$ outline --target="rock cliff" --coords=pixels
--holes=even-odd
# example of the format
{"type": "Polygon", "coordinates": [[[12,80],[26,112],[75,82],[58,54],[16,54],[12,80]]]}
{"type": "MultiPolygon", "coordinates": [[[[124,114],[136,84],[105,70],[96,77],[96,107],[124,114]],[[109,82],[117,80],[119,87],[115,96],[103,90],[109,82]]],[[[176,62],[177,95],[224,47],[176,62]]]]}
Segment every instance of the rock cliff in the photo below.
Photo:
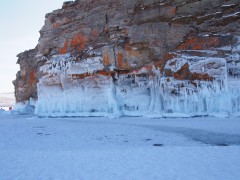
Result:
{"type": "Polygon", "coordinates": [[[98,116],[119,115],[140,116],[145,115],[168,116],[189,115],[193,116],[224,113],[228,115],[239,115],[240,111],[240,0],[135,0],[78,0],[64,3],[62,8],[46,15],[45,25],[40,31],[40,39],[36,48],[18,55],[21,70],[17,73],[17,78],[14,82],[17,102],[27,102],[31,98],[37,100],[35,113],[41,116],[98,116]]]}

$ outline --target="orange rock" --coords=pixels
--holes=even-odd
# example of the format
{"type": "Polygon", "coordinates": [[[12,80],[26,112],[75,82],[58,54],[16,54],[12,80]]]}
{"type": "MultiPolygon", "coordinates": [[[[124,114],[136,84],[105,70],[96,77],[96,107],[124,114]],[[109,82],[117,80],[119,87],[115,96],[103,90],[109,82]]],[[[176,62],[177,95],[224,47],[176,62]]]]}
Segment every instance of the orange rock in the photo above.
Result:
{"type": "Polygon", "coordinates": [[[73,74],[71,75],[73,79],[83,79],[87,77],[91,79],[96,79],[94,78],[99,77],[99,75],[107,76],[111,76],[114,75],[115,72],[109,72],[102,70],[100,70],[98,71],[93,74],[89,73],[79,74],[73,74]]]}
{"type": "Polygon", "coordinates": [[[126,44],[125,47],[126,52],[127,51],[131,51],[132,49],[131,45],[130,44],[126,44]]]}
{"type": "Polygon", "coordinates": [[[100,74],[106,76],[111,76],[115,74],[115,72],[107,72],[103,70],[99,70],[98,72],[97,70],[97,74],[100,74]]]}
{"type": "Polygon", "coordinates": [[[106,65],[110,65],[110,58],[108,53],[107,52],[103,52],[103,64],[106,65]]]}
{"type": "Polygon", "coordinates": [[[118,53],[118,66],[123,67],[124,65],[123,61],[123,57],[122,53],[118,53]]]}
{"type": "Polygon", "coordinates": [[[165,57],[166,60],[170,60],[175,58],[176,56],[176,55],[171,53],[167,53],[165,57]]]}
{"type": "Polygon", "coordinates": [[[160,59],[154,63],[155,67],[159,68],[162,73],[164,71],[164,67],[166,63],[166,60],[164,59],[160,59]]]}
{"type": "Polygon", "coordinates": [[[66,40],[64,44],[64,47],[60,49],[60,54],[66,54],[67,52],[68,44],[68,40],[66,40]]]}
{"type": "Polygon", "coordinates": [[[161,72],[163,72],[167,61],[175,58],[176,56],[176,55],[171,53],[167,53],[164,58],[160,59],[156,62],[154,63],[156,67],[160,69],[161,72]]]}
{"type": "Polygon", "coordinates": [[[180,70],[175,73],[173,73],[173,77],[176,79],[181,80],[187,80],[191,79],[191,72],[190,72],[188,63],[187,63],[183,65],[180,70]]]}
{"type": "Polygon", "coordinates": [[[221,42],[219,37],[204,37],[195,36],[188,38],[187,41],[178,46],[177,50],[204,50],[209,49],[213,47],[219,47],[221,42]]]}
{"type": "Polygon", "coordinates": [[[86,44],[87,38],[81,34],[77,34],[79,35],[73,37],[71,41],[71,46],[76,48],[77,46],[79,50],[81,50],[85,48],[86,44]]]}
{"type": "Polygon", "coordinates": [[[209,76],[208,74],[193,73],[192,76],[191,80],[201,80],[210,81],[214,80],[214,78],[209,76]]]}
{"type": "Polygon", "coordinates": [[[28,83],[31,84],[36,84],[37,83],[36,72],[35,70],[32,70],[29,75],[29,79],[28,83]]]}
{"type": "Polygon", "coordinates": [[[129,67],[127,62],[124,62],[123,56],[124,57],[121,51],[120,53],[119,51],[118,55],[118,59],[117,57],[118,63],[118,67],[121,69],[127,69],[129,67]]]}
{"type": "Polygon", "coordinates": [[[192,81],[196,80],[213,81],[211,80],[215,79],[207,74],[195,73],[190,72],[188,63],[184,64],[180,70],[174,73],[173,72],[173,76],[175,79],[182,80],[188,80],[192,81]]]}

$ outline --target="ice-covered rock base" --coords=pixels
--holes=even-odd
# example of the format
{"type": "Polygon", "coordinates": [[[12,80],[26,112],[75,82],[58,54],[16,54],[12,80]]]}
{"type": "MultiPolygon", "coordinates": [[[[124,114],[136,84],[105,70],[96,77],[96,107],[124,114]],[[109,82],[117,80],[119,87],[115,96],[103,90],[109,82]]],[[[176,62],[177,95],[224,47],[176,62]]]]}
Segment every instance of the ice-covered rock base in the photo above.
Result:
{"type": "Polygon", "coordinates": [[[92,59],[78,63],[74,62],[68,54],[55,57],[41,69],[45,74],[38,84],[38,98],[35,113],[40,116],[48,116],[52,117],[65,116],[108,116],[112,117],[127,116],[169,117],[213,116],[221,117],[236,116],[240,116],[240,82],[237,76],[229,76],[228,71],[227,60],[222,58],[209,58],[185,56],[169,61],[165,68],[171,68],[171,72],[176,72],[184,66],[184,64],[188,64],[192,72],[200,73],[204,71],[215,79],[203,80],[182,80],[171,77],[167,77],[158,69],[153,66],[149,69],[143,68],[137,71],[132,71],[127,73],[121,72],[109,74],[95,73],[103,68],[99,65],[102,61],[101,57],[92,59]],[[96,70],[89,69],[90,65],[96,70]],[[88,62],[88,65],[83,65],[84,62],[88,62]],[[176,61],[173,68],[171,66],[176,61]],[[78,66],[82,68],[75,68],[78,66]]]}
{"type": "MultiPolygon", "coordinates": [[[[36,114],[43,116],[116,116],[154,116],[158,117],[187,116],[195,116],[210,115],[217,116],[222,115],[226,116],[233,115],[240,115],[240,82],[236,81],[229,81],[226,85],[221,82],[202,82],[196,87],[190,88],[185,86],[181,87],[176,91],[171,90],[166,84],[171,84],[163,79],[156,83],[157,82],[151,81],[147,86],[125,87],[122,85],[116,85],[111,78],[101,76],[96,78],[95,84],[88,85],[82,84],[82,87],[77,87],[73,89],[65,89],[58,85],[49,87],[42,85],[39,89],[39,99],[37,103],[36,114]]],[[[177,86],[184,85],[189,82],[178,82],[177,86]]],[[[85,83],[89,82],[86,78],[85,83]]],[[[172,88],[176,84],[172,84],[172,88]]]]}

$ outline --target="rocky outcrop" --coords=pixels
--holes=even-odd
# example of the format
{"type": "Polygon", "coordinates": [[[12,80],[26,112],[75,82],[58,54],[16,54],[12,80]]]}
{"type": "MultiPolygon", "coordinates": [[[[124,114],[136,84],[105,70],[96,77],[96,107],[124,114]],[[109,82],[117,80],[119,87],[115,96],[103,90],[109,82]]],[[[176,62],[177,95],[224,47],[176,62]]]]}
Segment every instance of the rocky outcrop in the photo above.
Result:
{"type": "Polygon", "coordinates": [[[30,98],[37,99],[37,85],[40,72],[39,71],[39,67],[43,65],[45,63],[43,62],[38,62],[36,56],[36,49],[32,49],[24,52],[17,55],[18,59],[17,64],[21,65],[20,66],[20,70],[17,74],[16,76],[16,80],[12,81],[15,87],[15,93],[16,101],[17,103],[21,102],[25,102],[30,100],[30,98]]]}
{"type": "Polygon", "coordinates": [[[16,89],[16,96],[17,102],[27,101],[30,97],[38,99],[36,113],[45,116],[70,116],[115,114],[122,115],[144,115],[150,113],[162,114],[169,113],[207,114],[212,113],[226,112],[231,114],[240,112],[240,87],[239,83],[240,67],[240,8],[238,0],[230,0],[226,1],[218,0],[213,1],[205,0],[170,0],[166,1],[158,0],[100,0],[96,1],[90,0],[66,1],[62,8],[46,15],[45,24],[41,30],[38,46],[34,49],[19,55],[19,62],[21,69],[14,84],[16,89]]]}

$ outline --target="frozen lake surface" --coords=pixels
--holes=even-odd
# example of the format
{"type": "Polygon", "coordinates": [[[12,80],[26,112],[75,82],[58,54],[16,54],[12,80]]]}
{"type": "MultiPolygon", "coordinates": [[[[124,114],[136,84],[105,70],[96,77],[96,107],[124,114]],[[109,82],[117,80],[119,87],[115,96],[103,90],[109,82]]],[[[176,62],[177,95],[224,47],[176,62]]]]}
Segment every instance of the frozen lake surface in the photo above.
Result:
{"type": "Polygon", "coordinates": [[[188,180],[213,180],[240,179],[240,118],[169,118],[165,119],[129,118],[128,117],[116,119],[100,118],[40,118],[30,115],[11,115],[3,112],[0,116],[0,179],[4,180],[61,179],[81,179],[86,180],[99,179],[110,180],[115,179],[124,180],[137,179],[139,180],[144,179],[149,180],[156,179],[173,180],[171,179],[188,180]]]}

